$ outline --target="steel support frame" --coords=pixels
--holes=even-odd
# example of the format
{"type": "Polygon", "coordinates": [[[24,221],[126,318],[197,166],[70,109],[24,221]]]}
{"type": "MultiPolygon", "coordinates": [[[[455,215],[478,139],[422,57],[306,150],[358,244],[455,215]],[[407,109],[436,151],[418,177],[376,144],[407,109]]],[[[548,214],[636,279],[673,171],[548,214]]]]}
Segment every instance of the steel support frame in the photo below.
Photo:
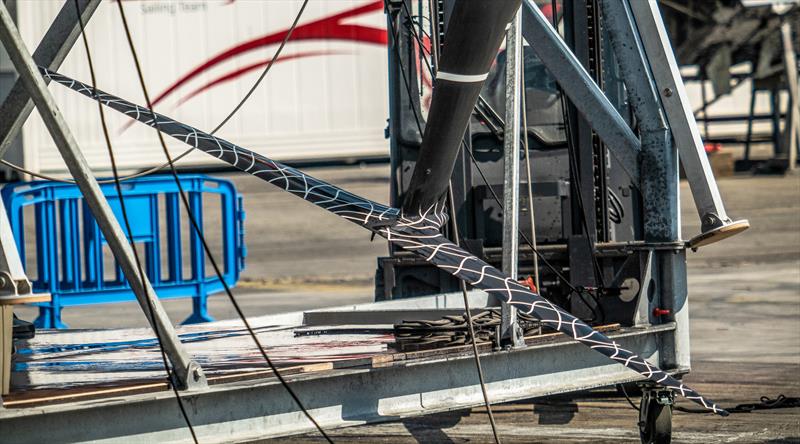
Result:
{"type": "MultiPolygon", "coordinates": [[[[642,141],[642,173],[641,182],[644,217],[643,231],[646,242],[678,242],[681,238],[680,227],[678,151],[673,142],[669,126],[662,111],[662,105],[652,71],[631,8],[630,0],[601,0],[605,21],[632,106],[638,119],[642,141]]],[[[643,287],[649,292],[652,284],[655,296],[648,306],[646,316],[650,317],[653,307],[668,310],[667,320],[675,322],[676,327],[672,334],[665,337],[662,343],[662,359],[660,364],[666,368],[690,368],[690,359],[688,293],[685,250],[681,248],[671,251],[653,251],[648,259],[648,271],[652,277],[643,287]]],[[[665,319],[653,317],[649,322],[658,323],[665,319]]],[[[648,300],[642,296],[643,302],[648,300]]]]}
{"type": "MultiPolygon", "coordinates": [[[[395,363],[369,369],[343,369],[287,377],[294,390],[317,421],[326,429],[397,420],[408,417],[479,406],[483,401],[471,353],[395,363]]],[[[100,441],[105,442],[172,442],[190,439],[185,424],[169,392],[155,393],[25,409],[9,409],[0,413],[0,429],[14,430],[15,442],[20,443],[100,441]],[[119,418],[136,418],[136,421],[120,421],[119,418]]],[[[489,397],[497,403],[589,389],[638,380],[641,376],[596,353],[588,353],[583,345],[569,341],[510,349],[506,351],[487,353],[481,356],[489,397]]],[[[184,402],[191,407],[186,411],[200,442],[240,442],[308,432],[314,430],[281,385],[273,379],[211,386],[209,390],[185,395],[184,402]]],[[[674,326],[670,324],[610,335],[620,346],[641,352],[641,356],[653,362],[660,361],[659,344],[674,326]]]]}
{"type": "Polygon", "coordinates": [[[140,280],[134,254],[126,236],[121,228],[78,146],[23,41],[5,5],[0,2],[0,39],[17,71],[21,81],[31,98],[77,184],[132,289],[148,321],[159,337],[173,368],[178,384],[187,389],[202,389],[207,387],[205,377],[199,365],[192,361],[180,342],[171,323],[147,277],[140,280]]]}
{"type": "Polygon", "coordinates": [[[656,0],[638,0],[629,3],[659,94],[667,120],[680,155],[680,160],[687,177],[701,221],[701,231],[705,233],[732,223],[725,210],[690,104],[658,5],[656,0]]]}
{"type": "MultiPolygon", "coordinates": [[[[521,9],[511,22],[506,33],[506,59],[504,153],[503,218],[502,247],[502,271],[513,279],[518,279],[519,245],[519,204],[521,134],[524,130],[527,138],[527,129],[520,129],[521,103],[521,77],[523,66],[523,45],[521,31],[521,9]]],[[[523,345],[522,333],[517,321],[517,309],[502,302],[501,307],[501,341],[508,341],[513,346],[523,345]]]]}

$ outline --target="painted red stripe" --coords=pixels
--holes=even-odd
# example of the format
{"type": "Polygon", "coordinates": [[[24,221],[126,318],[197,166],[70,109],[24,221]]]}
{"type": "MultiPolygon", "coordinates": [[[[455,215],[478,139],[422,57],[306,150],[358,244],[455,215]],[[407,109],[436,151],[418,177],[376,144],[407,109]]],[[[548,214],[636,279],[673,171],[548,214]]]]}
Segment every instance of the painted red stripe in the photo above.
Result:
{"type": "MultiPolygon", "coordinates": [[[[190,92],[187,96],[181,98],[178,102],[176,106],[181,105],[195,96],[217,85],[231,81],[253,70],[267,66],[271,59],[264,59],[264,60],[248,65],[230,72],[215,79],[190,92]]],[[[323,55],[346,54],[346,52],[340,51],[310,51],[284,56],[280,56],[274,63],[278,63],[290,60],[323,55]]]]}
{"type": "MultiPolygon", "coordinates": [[[[383,0],[378,0],[350,10],[296,27],[291,37],[291,41],[314,40],[318,39],[352,41],[384,45],[388,42],[386,30],[358,25],[348,25],[340,23],[344,19],[350,18],[383,9],[383,0]]],[[[289,30],[282,31],[260,37],[241,43],[218,54],[190,71],[157,96],[153,102],[154,105],[160,102],[180,87],[205,71],[235,56],[263,47],[279,43],[285,38],[289,30]]]]}

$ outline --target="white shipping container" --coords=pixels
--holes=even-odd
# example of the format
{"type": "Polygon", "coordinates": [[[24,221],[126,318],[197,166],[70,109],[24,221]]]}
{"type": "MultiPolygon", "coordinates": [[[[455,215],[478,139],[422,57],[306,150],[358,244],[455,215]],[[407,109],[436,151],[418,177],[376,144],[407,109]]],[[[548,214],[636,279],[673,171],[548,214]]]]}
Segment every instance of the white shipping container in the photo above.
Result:
{"type": "MultiPolygon", "coordinates": [[[[388,141],[383,137],[388,115],[386,26],[382,0],[327,0],[310,2],[288,44],[257,91],[217,135],[278,160],[339,159],[388,155],[388,141]]],[[[302,4],[297,0],[250,1],[246,0],[124,0],[125,10],[150,94],[158,112],[209,132],[237,105],[272,57],[302,4]]],[[[115,1],[103,1],[86,27],[99,89],[140,104],[145,104],[115,1]]],[[[109,172],[110,164],[95,103],[85,97],[54,83],[49,86],[91,167],[100,174],[109,172]]],[[[136,123],[116,112],[106,112],[118,164],[126,170],[137,170],[163,163],[165,158],[152,128],[136,123]]],[[[32,114],[23,130],[24,166],[38,172],[62,174],[67,170],[37,113],[32,114]]],[[[65,0],[17,0],[17,22],[24,39],[32,53],[65,0]]],[[[88,83],[90,76],[83,44],[79,38],[58,72],[88,83]]],[[[181,161],[185,165],[216,165],[219,161],[199,151],[181,161]]],[[[173,157],[188,147],[173,140],[167,140],[173,157]]]]}

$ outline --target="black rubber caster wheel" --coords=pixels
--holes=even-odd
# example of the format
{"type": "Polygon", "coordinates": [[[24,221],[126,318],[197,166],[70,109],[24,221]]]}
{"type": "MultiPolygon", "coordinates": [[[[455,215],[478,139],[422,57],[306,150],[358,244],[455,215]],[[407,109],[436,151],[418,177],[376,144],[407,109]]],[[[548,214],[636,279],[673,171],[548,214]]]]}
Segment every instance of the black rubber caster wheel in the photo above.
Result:
{"type": "Polygon", "coordinates": [[[641,442],[644,444],[669,444],[671,441],[672,423],[672,405],[673,397],[671,392],[664,390],[644,390],[640,407],[639,424],[641,442]]]}

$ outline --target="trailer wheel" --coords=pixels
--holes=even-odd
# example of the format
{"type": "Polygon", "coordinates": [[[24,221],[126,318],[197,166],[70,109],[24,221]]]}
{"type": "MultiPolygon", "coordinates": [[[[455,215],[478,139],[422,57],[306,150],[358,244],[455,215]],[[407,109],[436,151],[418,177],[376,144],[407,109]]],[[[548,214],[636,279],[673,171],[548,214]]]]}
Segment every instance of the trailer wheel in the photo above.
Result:
{"type": "Polygon", "coordinates": [[[644,444],[669,444],[671,441],[672,419],[672,393],[665,390],[649,390],[645,389],[643,393],[640,409],[639,425],[641,442],[644,444]]]}

